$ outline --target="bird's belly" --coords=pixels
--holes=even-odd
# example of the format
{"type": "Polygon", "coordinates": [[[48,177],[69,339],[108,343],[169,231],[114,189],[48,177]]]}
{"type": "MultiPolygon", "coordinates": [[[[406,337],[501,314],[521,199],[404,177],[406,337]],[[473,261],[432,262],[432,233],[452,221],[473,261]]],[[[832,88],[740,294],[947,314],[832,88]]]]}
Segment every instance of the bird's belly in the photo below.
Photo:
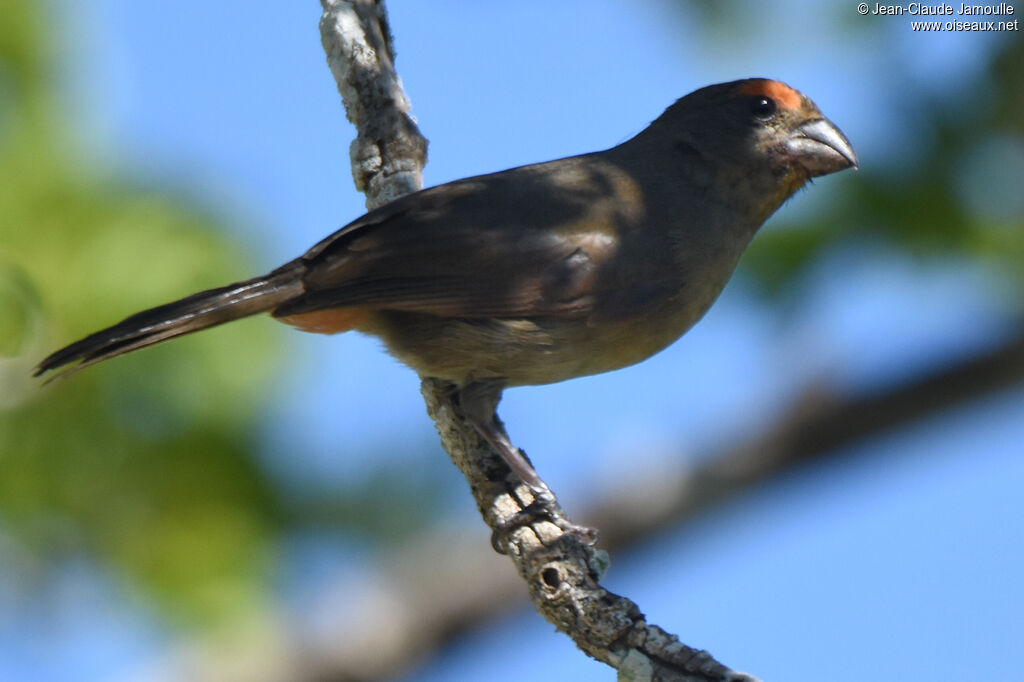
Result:
{"type": "Polygon", "coordinates": [[[371,322],[361,329],[381,337],[393,355],[425,377],[435,377],[461,384],[484,379],[501,379],[509,386],[545,384],[613,370],[640,362],[671,344],[698,319],[703,310],[676,310],[669,314],[653,314],[620,322],[608,322],[589,327],[586,319],[543,318],[523,319],[454,319],[394,311],[376,311],[371,322]]]}

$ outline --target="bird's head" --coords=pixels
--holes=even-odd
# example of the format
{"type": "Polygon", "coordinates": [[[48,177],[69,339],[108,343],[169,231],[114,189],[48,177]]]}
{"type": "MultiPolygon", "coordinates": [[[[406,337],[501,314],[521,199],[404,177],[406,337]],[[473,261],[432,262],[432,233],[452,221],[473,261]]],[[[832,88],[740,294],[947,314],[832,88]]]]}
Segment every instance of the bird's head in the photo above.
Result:
{"type": "Polygon", "coordinates": [[[815,104],[803,94],[781,82],[764,79],[752,79],[737,83],[726,98],[731,115],[741,119],[745,110],[755,152],[774,166],[787,169],[810,178],[857,166],[857,157],[845,135],[832,122],[825,118],[815,104]]]}
{"type": "Polygon", "coordinates": [[[752,190],[777,206],[811,178],[858,166],[857,157],[845,135],[825,117],[809,98],[782,82],[761,78],[755,78],[708,86],[695,91],[677,101],[650,126],[655,138],[668,142],[668,151],[678,157],[681,165],[719,187],[752,190]]]}

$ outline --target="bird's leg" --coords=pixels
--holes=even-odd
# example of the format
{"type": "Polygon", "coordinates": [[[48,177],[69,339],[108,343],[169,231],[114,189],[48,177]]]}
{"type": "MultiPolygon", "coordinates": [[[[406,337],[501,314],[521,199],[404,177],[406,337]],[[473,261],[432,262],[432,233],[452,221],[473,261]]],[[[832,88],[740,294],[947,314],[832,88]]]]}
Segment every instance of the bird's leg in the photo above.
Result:
{"type": "Polygon", "coordinates": [[[510,519],[499,522],[492,537],[492,545],[501,553],[501,541],[510,533],[539,519],[548,520],[564,531],[580,535],[589,545],[597,541],[597,530],[571,523],[558,506],[556,497],[538,474],[523,452],[512,443],[497,417],[496,409],[503,389],[502,383],[491,381],[480,381],[468,384],[460,389],[458,395],[460,410],[465,418],[502,458],[516,475],[530,488],[534,497],[533,501],[510,519]]]}
{"type": "Polygon", "coordinates": [[[512,444],[507,434],[497,418],[496,410],[504,386],[496,382],[475,382],[467,385],[458,392],[459,404],[463,415],[521,479],[536,494],[550,494],[550,490],[537,473],[523,452],[512,444]]]}

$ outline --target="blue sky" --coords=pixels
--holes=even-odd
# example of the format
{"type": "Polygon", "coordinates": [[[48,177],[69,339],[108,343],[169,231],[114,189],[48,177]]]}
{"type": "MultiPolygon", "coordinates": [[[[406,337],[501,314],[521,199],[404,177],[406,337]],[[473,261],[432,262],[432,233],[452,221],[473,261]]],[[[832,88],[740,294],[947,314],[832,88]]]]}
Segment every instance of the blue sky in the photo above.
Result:
{"type": "MultiPolygon", "coordinates": [[[[729,664],[773,680],[958,679],[991,679],[1019,667],[1024,592],[1013,568],[1022,565],[1023,395],[1018,390],[860,445],[857,456],[798,472],[695,524],[614,559],[606,586],[635,598],[655,621],[729,664]]],[[[676,98],[704,84],[754,75],[780,78],[809,94],[852,140],[864,167],[900,168],[900,158],[915,154],[914,103],[900,100],[899,78],[911,77],[939,89],[952,80],[976,78],[993,37],[965,34],[915,35],[901,19],[854,16],[854,3],[761,2],[715,34],[664,10],[670,3],[563,2],[474,3],[389,0],[399,69],[430,147],[426,184],[611,146],[642,128],[676,98]]],[[[172,4],[102,0],[84,6],[58,2],[68,20],[61,74],[84,152],[143,184],[168,186],[214,209],[261,270],[289,259],[364,210],[348,171],[351,134],[319,43],[319,3],[180,2],[172,4]]],[[[850,251],[822,265],[801,312],[782,321],[750,302],[750,282],[736,279],[707,318],[673,347],[639,367],[553,386],[511,390],[501,407],[511,432],[572,511],[637,466],[680,467],[665,453],[698,452],[759,432],[807,380],[824,375],[854,389],[884,382],[895,373],[989,342],[1005,326],[1005,310],[984,272],[961,264],[913,263],[850,251]]],[[[371,463],[338,451],[361,452],[398,432],[429,443],[434,438],[413,373],[386,356],[375,341],[351,335],[330,338],[290,334],[283,386],[267,408],[267,431],[257,436],[270,467],[287,475],[347,480],[368,474],[371,463]]],[[[0,615],[0,679],[134,680],[169,643],[162,628],[94,566],[69,566],[51,605],[0,615]]],[[[495,655],[536,658],[557,678],[612,676],[531,612],[525,611],[461,642],[406,680],[507,679],[492,667],[495,655]]],[[[807,216],[827,204],[845,174],[822,179],[779,211],[807,216]]],[[[443,454],[431,448],[422,454],[450,467],[443,454]]]]}

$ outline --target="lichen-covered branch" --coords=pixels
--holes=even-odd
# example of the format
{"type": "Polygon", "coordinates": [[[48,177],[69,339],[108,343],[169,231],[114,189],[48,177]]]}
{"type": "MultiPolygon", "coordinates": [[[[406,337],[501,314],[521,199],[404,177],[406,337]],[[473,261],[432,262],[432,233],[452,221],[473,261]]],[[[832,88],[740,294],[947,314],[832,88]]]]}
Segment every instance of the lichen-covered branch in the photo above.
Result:
{"type": "MultiPolygon", "coordinates": [[[[718,663],[706,652],[688,647],[647,621],[634,602],[604,590],[599,583],[608,556],[574,533],[559,529],[570,524],[536,521],[501,534],[502,549],[511,557],[539,612],[574,640],[585,653],[618,669],[620,680],[676,680],[690,682],[717,680],[753,680],[718,663]]],[[[422,186],[421,171],[426,159],[426,143],[409,114],[410,106],[394,68],[394,53],[383,0],[321,0],[324,12],[320,23],[323,43],[350,121],[359,132],[350,152],[356,186],[368,196],[367,206],[373,208],[422,186]]],[[[500,528],[533,501],[528,488],[517,480],[500,456],[492,450],[460,413],[453,385],[427,377],[421,386],[429,414],[436,423],[445,450],[467,478],[482,515],[492,530],[500,528]]],[[[556,507],[554,519],[568,521],[556,507]]]]}
{"type": "MultiPolygon", "coordinates": [[[[620,680],[655,680],[692,682],[714,680],[730,680],[755,682],[755,678],[731,670],[717,662],[706,652],[688,647],[657,626],[648,623],[636,604],[601,587],[599,581],[607,563],[606,553],[593,547],[576,534],[562,531],[555,523],[539,521],[515,530],[509,535],[505,548],[527,585],[531,599],[541,615],[572,638],[579,648],[591,656],[618,669],[620,680]]],[[[425,379],[422,387],[428,410],[440,433],[443,446],[466,477],[482,514],[492,529],[522,509],[531,499],[528,487],[518,483],[503,461],[461,417],[450,385],[438,380],[425,379]]]]}
{"type": "Polygon", "coordinates": [[[350,146],[352,173],[357,189],[365,194],[367,208],[372,209],[385,204],[398,197],[422,188],[422,169],[426,161],[427,141],[420,133],[410,113],[411,107],[393,64],[394,51],[384,5],[373,0],[322,0],[323,13],[320,23],[321,37],[328,63],[342,97],[347,117],[356,126],[357,136],[350,146]]]}

